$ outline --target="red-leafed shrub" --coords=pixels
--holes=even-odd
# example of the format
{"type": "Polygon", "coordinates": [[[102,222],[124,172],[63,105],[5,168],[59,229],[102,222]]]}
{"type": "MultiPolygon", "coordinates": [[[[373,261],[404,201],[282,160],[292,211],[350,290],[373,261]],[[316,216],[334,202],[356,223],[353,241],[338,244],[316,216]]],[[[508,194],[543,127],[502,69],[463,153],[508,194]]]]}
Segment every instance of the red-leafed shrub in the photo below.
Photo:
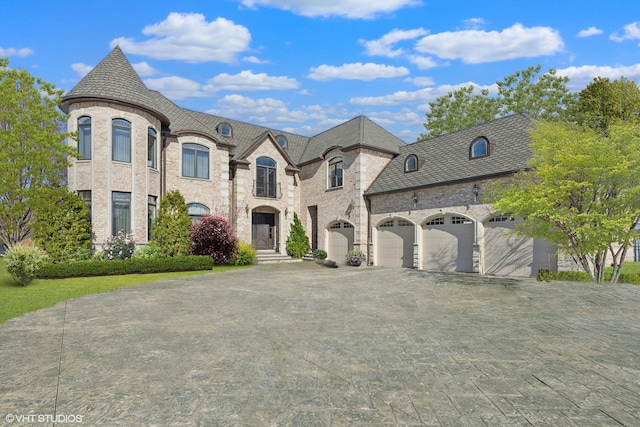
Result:
{"type": "Polygon", "coordinates": [[[204,215],[197,223],[193,225],[190,233],[191,243],[190,253],[194,255],[207,255],[211,256],[216,264],[224,264],[229,262],[234,256],[237,246],[238,239],[233,233],[232,228],[228,221],[221,217],[210,215],[204,215]]]}

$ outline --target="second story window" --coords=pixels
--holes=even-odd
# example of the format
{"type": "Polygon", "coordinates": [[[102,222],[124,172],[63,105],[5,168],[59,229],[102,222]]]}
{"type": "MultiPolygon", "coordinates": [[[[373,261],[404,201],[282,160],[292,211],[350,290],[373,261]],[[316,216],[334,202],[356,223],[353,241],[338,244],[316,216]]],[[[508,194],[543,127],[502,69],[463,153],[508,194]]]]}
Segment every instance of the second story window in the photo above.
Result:
{"type": "Polygon", "coordinates": [[[229,124],[224,123],[219,126],[218,130],[221,136],[230,137],[232,136],[232,130],[229,124]]]}
{"type": "Polygon", "coordinates": [[[91,160],[91,117],[83,116],[78,119],[78,151],[80,160],[91,160]]]}
{"type": "Polygon", "coordinates": [[[131,163],[131,125],[128,121],[121,119],[114,119],[112,122],[112,155],[113,161],[117,161],[131,163]]]}
{"type": "Polygon", "coordinates": [[[489,144],[487,140],[483,138],[479,138],[472,142],[470,149],[470,159],[489,156],[490,152],[489,151],[489,144]]]}
{"type": "Polygon", "coordinates": [[[343,186],[343,159],[340,157],[329,160],[328,165],[328,188],[338,188],[343,186]]]}
{"type": "Polygon", "coordinates": [[[417,157],[414,155],[409,155],[405,160],[405,172],[412,172],[417,170],[418,168],[418,164],[417,157]]]}
{"type": "Polygon", "coordinates": [[[155,130],[149,127],[148,132],[148,155],[147,162],[149,167],[156,169],[157,167],[157,135],[155,130]]]}
{"type": "Polygon", "coordinates": [[[195,143],[186,143],[182,145],[182,176],[186,177],[208,179],[209,177],[209,148],[195,143]]]}
{"type": "Polygon", "coordinates": [[[277,196],[276,192],[277,176],[276,162],[272,159],[268,157],[259,157],[256,161],[256,178],[255,195],[258,197],[263,197],[276,198],[277,196]]]}

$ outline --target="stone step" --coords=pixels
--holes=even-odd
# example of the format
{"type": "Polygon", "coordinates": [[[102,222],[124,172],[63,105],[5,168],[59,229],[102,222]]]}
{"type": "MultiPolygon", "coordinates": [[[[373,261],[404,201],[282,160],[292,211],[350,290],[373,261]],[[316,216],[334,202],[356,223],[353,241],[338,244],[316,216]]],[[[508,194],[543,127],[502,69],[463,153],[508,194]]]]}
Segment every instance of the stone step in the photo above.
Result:
{"type": "Polygon", "coordinates": [[[257,258],[254,262],[254,264],[280,263],[297,262],[301,262],[301,259],[295,259],[285,254],[278,253],[272,250],[257,250],[257,258]]]}

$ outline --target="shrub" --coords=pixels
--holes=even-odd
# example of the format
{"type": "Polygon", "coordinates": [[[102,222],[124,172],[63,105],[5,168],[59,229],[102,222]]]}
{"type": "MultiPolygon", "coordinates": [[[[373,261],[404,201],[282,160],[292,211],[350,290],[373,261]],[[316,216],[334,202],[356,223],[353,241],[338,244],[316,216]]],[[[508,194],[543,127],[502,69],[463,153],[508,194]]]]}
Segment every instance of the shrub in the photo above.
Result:
{"type": "Polygon", "coordinates": [[[46,261],[47,257],[46,253],[41,249],[37,247],[22,245],[16,245],[7,252],[4,256],[6,270],[17,280],[20,285],[25,286],[31,283],[36,276],[42,265],[46,261]]]}
{"type": "Polygon", "coordinates": [[[211,270],[213,266],[213,261],[211,257],[207,256],[179,256],[181,257],[163,258],[135,258],[128,260],[115,260],[108,262],[98,260],[94,260],[70,263],[44,264],[36,276],[45,279],[76,277],[84,277],[114,275],[152,273],[170,272],[179,271],[190,271],[211,270]]]}
{"type": "Polygon", "coordinates": [[[328,255],[326,251],[321,249],[317,249],[313,251],[312,255],[314,259],[317,259],[322,260],[326,259],[328,255]]]}
{"type": "Polygon", "coordinates": [[[231,260],[231,264],[236,265],[250,265],[255,261],[257,257],[257,253],[251,244],[240,241],[237,248],[236,252],[234,256],[231,260]]]}
{"type": "Polygon", "coordinates": [[[51,262],[61,262],[73,260],[81,253],[91,252],[92,244],[92,228],[88,216],[86,203],[78,194],[67,191],[66,187],[52,189],[45,202],[39,203],[35,211],[32,237],[35,244],[46,252],[51,262]]]}
{"type": "Polygon", "coordinates": [[[553,272],[549,270],[540,269],[539,271],[538,269],[537,278],[536,276],[537,281],[542,281],[549,282],[552,280],[553,276],[553,272]]]}
{"type": "Polygon", "coordinates": [[[186,255],[189,253],[190,242],[189,235],[191,228],[191,219],[188,214],[188,209],[184,198],[178,190],[169,192],[161,198],[157,217],[154,219],[151,229],[151,233],[154,243],[166,257],[186,255]]]}
{"type": "Polygon", "coordinates": [[[162,258],[166,257],[165,253],[152,241],[148,244],[140,247],[134,253],[132,258],[162,258]]]}
{"type": "Polygon", "coordinates": [[[366,260],[366,256],[360,249],[354,248],[353,248],[346,254],[345,259],[346,263],[351,264],[360,264],[366,260]]]}
{"type": "Polygon", "coordinates": [[[135,251],[135,242],[132,234],[125,233],[121,230],[114,236],[110,236],[103,245],[104,254],[104,258],[108,260],[125,260],[130,259],[135,251]]]}
{"type": "Polygon", "coordinates": [[[233,258],[237,245],[237,239],[233,233],[232,228],[228,221],[222,217],[210,215],[204,215],[197,224],[193,224],[190,236],[192,242],[190,252],[194,255],[207,255],[211,256],[216,264],[223,264],[227,263],[233,258]]]}
{"type": "Polygon", "coordinates": [[[297,214],[294,211],[294,216],[289,235],[286,242],[286,250],[289,255],[294,258],[301,258],[309,252],[311,248],[308,238],[297,214]]]}

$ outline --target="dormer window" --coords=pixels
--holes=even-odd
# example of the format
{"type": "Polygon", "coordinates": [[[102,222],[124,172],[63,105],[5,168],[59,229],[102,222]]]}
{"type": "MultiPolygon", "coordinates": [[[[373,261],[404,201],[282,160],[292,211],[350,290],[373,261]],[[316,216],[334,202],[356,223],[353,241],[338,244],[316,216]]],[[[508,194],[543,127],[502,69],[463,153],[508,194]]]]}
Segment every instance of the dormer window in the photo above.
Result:
{"type": "Polygon", "coordinates": [[[232,135],[232,130],[230,125],[226,123],[224,123],[219,125],[218,130],[219,134],[226,137],[231,137],[232,135]]]}
{"type": "Polygon", "coordinates": [[[482,157],[486,157],[490,155],[490,146],[488,140],[482,137],[474,140],[470,147],[470,159],[480,158],[482,157]]]}
{"type": "Polygon", "coordinates": [[[278,143],[282,148],[286,149],[287,147],[287,139],[283,135],[280,135],[276,138],[278,143]]]}
{"type": "Polygon", "coordinates": [[[410,155],[405,159],[404,168],[405,173],[410,172],[416,171],[418,168],[418,160],[416,155],[410,155]]]}

